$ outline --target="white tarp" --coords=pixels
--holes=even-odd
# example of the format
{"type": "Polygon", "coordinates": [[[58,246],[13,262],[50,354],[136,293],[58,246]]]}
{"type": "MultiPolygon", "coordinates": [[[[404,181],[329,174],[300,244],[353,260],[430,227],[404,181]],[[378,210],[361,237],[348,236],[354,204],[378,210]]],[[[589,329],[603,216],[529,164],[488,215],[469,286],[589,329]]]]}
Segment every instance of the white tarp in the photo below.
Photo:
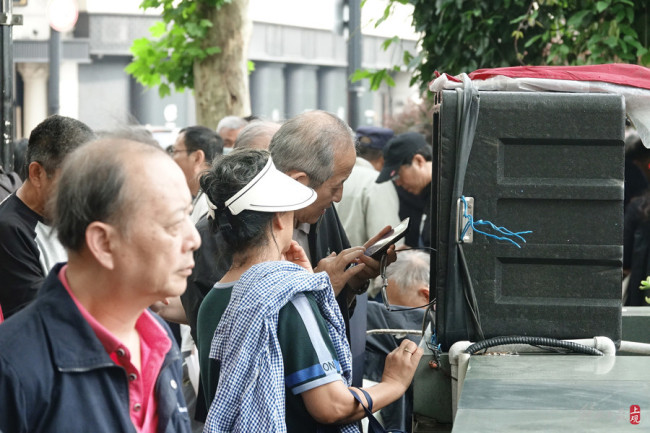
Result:
{"type": "MultiPolygon", "coordinates": [[[[485,79],[471,80],[474,87],[480,91],[533,91],[537,92],[546,91],[577,93],[608,93],[619,94],[624,97],[627,115],[635,127],[642,141],[646,147],[650,148],[650,90],[642,88],[597,81],[580,81],[539,78],[515,78],[499,75],[485,79]]],[[[430,83],[429,89],[434,92],[446,89],[462,88],[463,84],[458,78],[450,78],[447,74],[443,74],[430,83]]],[[[470,79],[466,74],[461,74],[463,79],[470,79]]]]}

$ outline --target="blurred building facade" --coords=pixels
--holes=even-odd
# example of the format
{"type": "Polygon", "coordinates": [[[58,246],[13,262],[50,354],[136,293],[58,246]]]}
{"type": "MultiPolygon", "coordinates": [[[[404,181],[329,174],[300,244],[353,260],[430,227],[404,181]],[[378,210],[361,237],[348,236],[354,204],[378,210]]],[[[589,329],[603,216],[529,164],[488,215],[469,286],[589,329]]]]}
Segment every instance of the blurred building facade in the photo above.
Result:
{"type": "MultiPolygon", "coordinates": [[[[195,108],[191,90],[160,98],[156,89],[145,89],[123,70],[131,60],[130,47],[134,39],[149,35],[148,28],[160,19],[154,10],[143,12],[134,0],[78,0],[79,16],[74,30],[61,34],[60,91],[60,114],[76,118],[99,130],[130,124],[182,127],[196,123],[195,108]]],[[[341,20],[341,0],[326,0],[315,2],[300,0],[250,0],[249,10],[253,24],[248,56],[256,65],[250,76],[251,114],[278,121],[288,118],[305,110],[319,108],[346,118],[347,46],[345,36],[336,30],[341,20]]],[[[13,13],[23,15],[23,25],[13,27],[15,76],[16,122],[16,137],[24,137],[47,116],[48,46],[50,35],[47,13],[48,0],[14,0],[13,13]]],[[[410,25],[412,8],[399,5],[389,19],[376,29],[371,20],[380,18],[387,3],[383,0],[368,0],[362,10],[363,46],[363,67],[373,69],[393,66],[401,61],[403,49],[415,50],[417,38],[410,25]],[[386,52],[381,47],[382,42],[397,35],[402,41],[386,52]]],[[[363,91],[359,123],[381,125],[384,118],[398,112],[408,98],[418,98],[418,90],[408,86],[410,76],[400,71],[395,76],[396,86],[392,89],[384,85],[378,92],[363,91]]]]}

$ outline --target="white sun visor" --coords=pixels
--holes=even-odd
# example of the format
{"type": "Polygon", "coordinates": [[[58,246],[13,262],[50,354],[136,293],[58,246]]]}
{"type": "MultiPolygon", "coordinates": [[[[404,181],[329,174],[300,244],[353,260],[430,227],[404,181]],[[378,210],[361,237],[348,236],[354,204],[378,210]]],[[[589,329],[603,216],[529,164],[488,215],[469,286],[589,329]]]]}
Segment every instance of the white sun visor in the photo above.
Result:
{"type": "Polygon", "coordinates": [[[228,207],[234,216],[245,210],[251,210],[261,212],[280,212],[301,209],[308,206],[316,200],[317,196],[316,192],[276,169],[270,156],[267,164],[246,186],[225,202],[226,207],[228,207]]]}

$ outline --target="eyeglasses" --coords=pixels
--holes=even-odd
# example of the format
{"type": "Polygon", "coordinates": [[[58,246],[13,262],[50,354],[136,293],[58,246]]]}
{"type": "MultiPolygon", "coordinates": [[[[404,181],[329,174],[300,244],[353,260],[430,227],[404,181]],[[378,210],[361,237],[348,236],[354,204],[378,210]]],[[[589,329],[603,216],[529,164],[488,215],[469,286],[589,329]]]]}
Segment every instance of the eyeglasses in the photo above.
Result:
{"type": "Polygon", "coordinates": [[[386,273],[387,264],[387,260],[388,254],[381,255],[380,264],[380,273],[382,280],[382,285],[381,290],[382,298],[384,305],[388,311],[391,311],[391,306],[387,294],[388,279],[386,273]]]}
{"type": "Polygon", "coordinates": [[[173,156],[174,155],[177,153],[182,152],[187,152],[188,154],[190,153],[188,149],[177,149],[173,146],[169,146],[167,150],[169,154],[173,156]]]}

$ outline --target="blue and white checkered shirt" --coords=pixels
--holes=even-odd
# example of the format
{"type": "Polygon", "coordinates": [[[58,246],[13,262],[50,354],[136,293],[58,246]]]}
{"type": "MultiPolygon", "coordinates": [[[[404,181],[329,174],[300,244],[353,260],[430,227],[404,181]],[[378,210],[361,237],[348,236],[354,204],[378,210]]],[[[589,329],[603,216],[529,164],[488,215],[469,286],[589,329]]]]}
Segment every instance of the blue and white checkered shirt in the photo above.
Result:
{"type": "MultiPolygon", "coordinates": [[[[279,310],[297,294],[312,291],[325,322],[343,372],[342,378],[349,387],[351,380],[351,353],[347,339],[344,321],[335,298],[328,275],[324,272],[312,274],[295,264],[284,261],[262,263],[254,266],[244,273],[233,289],[230,302],[219,323],[211,344],[210,357],[221,361],[220,377],[216,394],[212,402],[203,432],[214,433],[238,432],[251,433],[286,432],[285,411],[285,392],[283,358],[277,335],[279,310]]],[[[359,432],[356,424],[340,425],[339,430],[346,433],[359,432]]]]}

